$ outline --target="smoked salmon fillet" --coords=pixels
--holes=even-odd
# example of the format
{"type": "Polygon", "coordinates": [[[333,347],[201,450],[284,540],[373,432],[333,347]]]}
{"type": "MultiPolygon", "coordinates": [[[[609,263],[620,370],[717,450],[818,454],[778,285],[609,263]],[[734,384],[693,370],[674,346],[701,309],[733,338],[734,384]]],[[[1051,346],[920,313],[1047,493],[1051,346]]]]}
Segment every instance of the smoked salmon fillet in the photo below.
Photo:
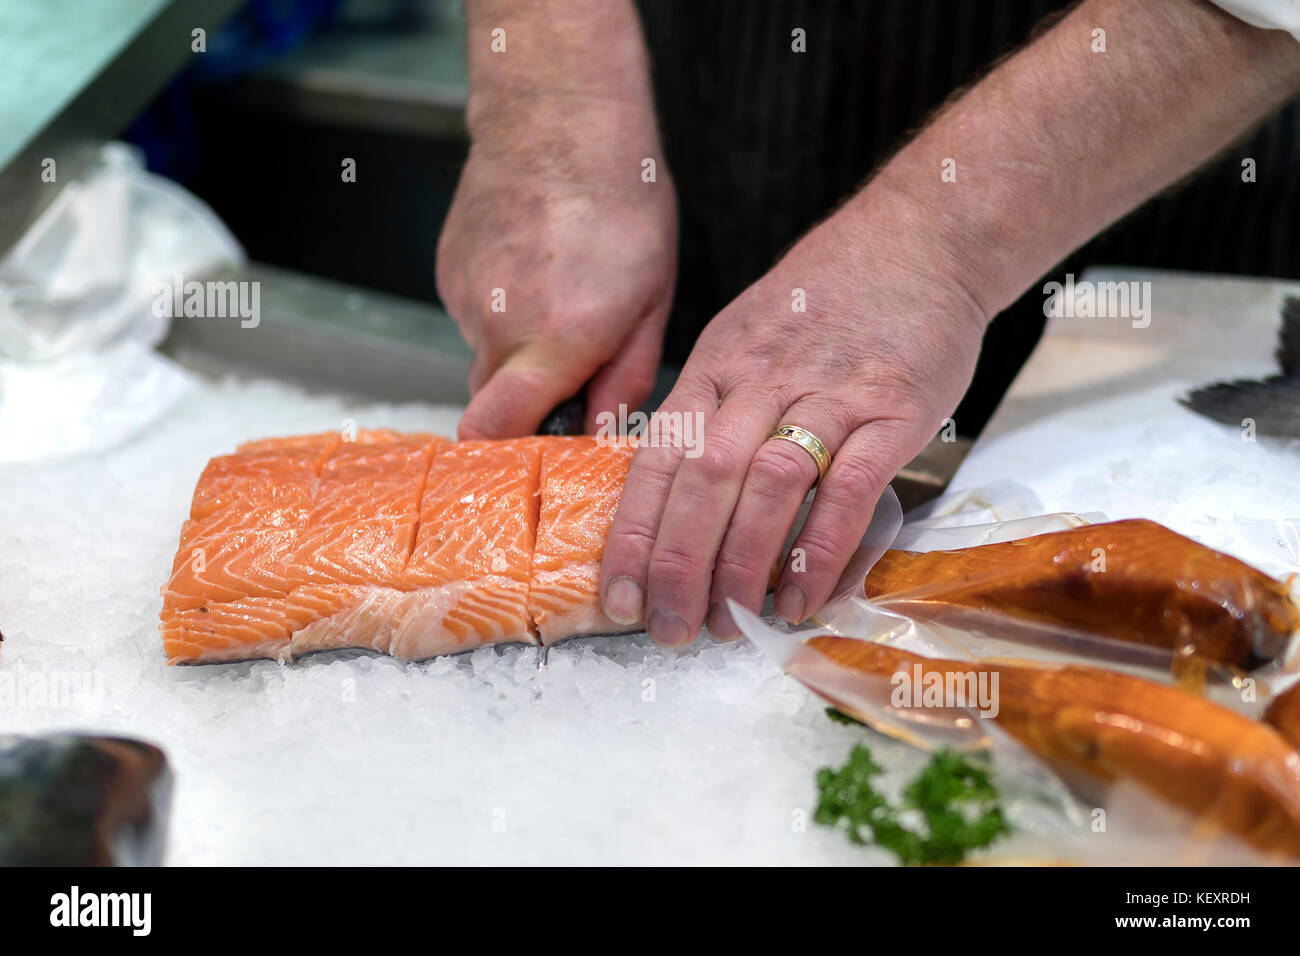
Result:
{"type": "Polygon", "coordinates": [[[1300,683],[1296,683],[1273,699],[1266,710],[1263,718],[1265,722],[1272,726],[1296,748],[1300,750],[1300,683]]]}
{"type": "Polygon", "coordinates": [[[455,442],[428,435],[373,430],[346,442],[335,433],[256,441],[210,461],[198,481],[168,583],[163,590],[161,628],[168,662],[185,663],[292,657],[320,650],[363,648],[410,660],[508,642],[552,643],[570,635],[624,631],[600,613],[597,584],[605,537],[613,518],[633,449],[588,438],[548,438],[455,442]]]}
{"type": "Polygon", "coordinates": [[[1193,814],[1200,822],[1225,829],[1265,852],[1300,858],[1300,753],[1271,727],[1184,691],[1138,678],[1091,667],[1071,666],[1056,668],[928,658],[886,645],[844,637],[817,636],[806,642],[817,653],[796,660],[789,672],[851,715],[870,721],[871,715],[856,711],[852,702],[836,696],[850,686],[829,671],[844,670],[867,676],[880,686],[897,687],[901,677],[953,688],[983,672],[985,685],[993,687],[997,710],[993,720],[1033,753],[1107,780],[1125,776],[1193,814]]]}
{"type": "Polygon", "coordinates": [[[1208,548],[1149,520],[1122,520],[953,551],[912,552],[888,550],[864,579],[867,598],[903,601],[908,604],[968,608],[1081,629],[1110,638],[1162,647],[1249,669],[1280,657],[1300,625],[1300,612],[1284,584],[1238,560],[1208,548]]]}

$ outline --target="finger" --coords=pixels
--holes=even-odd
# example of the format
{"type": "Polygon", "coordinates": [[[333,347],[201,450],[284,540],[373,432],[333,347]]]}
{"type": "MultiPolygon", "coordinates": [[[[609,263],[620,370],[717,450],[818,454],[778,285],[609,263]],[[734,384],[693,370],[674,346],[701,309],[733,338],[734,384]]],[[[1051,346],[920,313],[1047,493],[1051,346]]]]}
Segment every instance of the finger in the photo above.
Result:
{"type": "Polygon", "coordinates": [[[880,495],[899,467],[906,462],[910,438],[907,425],[896,421],[877,421],[864,425],[852,433],[833,456],[830,468],[817,490],[810,513],[788,554],[776,592],[776,612],[791,623],[802,621],[823,606],[864,535],[880,495]]]}
{"type": "MultiPolygon", "coordinates": [[[[716,638],[730,638],[740,634],[725,604],[728,597],[756,613],[760,609],[776,562],[807,493],[814,485],[820,473],[812,456],[797,444],[782,440],[765,440],[754,455],[714,568],[707,629],[716,638]]],[[[781,416],[780,424],[799,425],[815,434],[833,455],[845,438],[848,428],[842,416],[813,401],[798,402],[781,416]]]]}
{"type": "MultiPolygon", "coordinates": [[[[606,616],[618,623],[629,627],[645,619],[645,590],[649,566],[664,509],[676,474],[685,456],[683,442],[646,442],[643,436],[630,467],[605,546],[600,577],[602,608],[606,616]]],[[[688,420],[704,428],[717,406],[717,394],[711,383],[686,379],[684,375],[660,408],[654,413],[661,421],[688,420]]],[[[692,436],[700,442],[702,433],[692,436]]]]}
{"type": "Polygon", "coordinates": [[[499,364],[491,358],[487,351],[480,349],[475,352],[469,368],[468,383],[471,395],[476,394],[490,378],[499,364]]]}
{"type": "Polygon", "coordinates": [[[755,452],[781,416],[773,392],[759,392],[730,395],[707,424],[699,457],[686,457],[676,474],[662,518],[648,569],[647,587],[647,630],[656,642],[669,646],[688,644],[699,631],[705,616],[716,558],[755,452]]]}
{"type": "Polygon", "coordinates": [[[588,365],[571,365],[572,357],[553,355],[529,344],[510,355],[473,396],[462,417],[458,429],[459,439],[518,437],[534,433],[539,423],[552,408],[578,391],[592,371],[588,365]]]}
{"type": "Polygon", "coordinates": [[[596,373],[586,390],[587,415],[586,431],[593,434],[600,425],[596,417],[603,412],[617,415],[620,404],[630,411],[639,409],[652,392],[662,350],[664,328],[667,316],[667,304],[656,308],[637,325],[618,353],[596,373]]]}
{"type": "Polygon", "coordinates": [[[443,308],[458,328],[462,338],[471,349],[477,351],[482,344],[483,311],[477,304],[466,299],[460,280],[453,281],[448,277],[465,271],[447,264],[450,260],[446,255],[440,252],[436,262],[436,281],[439,299],[443,308]]]}

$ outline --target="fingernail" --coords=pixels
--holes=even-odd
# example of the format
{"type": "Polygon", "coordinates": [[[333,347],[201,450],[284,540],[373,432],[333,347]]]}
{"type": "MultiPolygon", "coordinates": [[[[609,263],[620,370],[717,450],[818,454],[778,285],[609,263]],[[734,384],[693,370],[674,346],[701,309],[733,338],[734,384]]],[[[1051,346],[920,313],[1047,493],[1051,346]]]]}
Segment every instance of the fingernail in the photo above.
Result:
{"type": "Polygon", "coordinates": [[[782,618],[791,623],[798,623],[803,620],[806,608],[806,597],[799,585],[787,584],[779,591],[775,604],[776,611],[782,618]]]}
{"type": "Polygon", "coordinates": [[[680,646],[689,642],[690,638],[684,620],[673,612],[661,610],[655,610],[649,615],[647,631],[654,642],[666,647],[680,646]]]}
{"type": "Polygon", "coordinates": [[[727,639],[736,637],[739,632],[726,605],[722,602],[715,602],[711,604],[707,622],[707,627],[710,634],[714,637],[720,639],[727,639]]]}
{"type": "Polygon", "coordinates": [[[640,586],[632,577],[622,576],[613,580],[607,589],[604,605],[604,613],[615,623],[626,626],[636,624],[642,620],[644,597],[640,586]]]}

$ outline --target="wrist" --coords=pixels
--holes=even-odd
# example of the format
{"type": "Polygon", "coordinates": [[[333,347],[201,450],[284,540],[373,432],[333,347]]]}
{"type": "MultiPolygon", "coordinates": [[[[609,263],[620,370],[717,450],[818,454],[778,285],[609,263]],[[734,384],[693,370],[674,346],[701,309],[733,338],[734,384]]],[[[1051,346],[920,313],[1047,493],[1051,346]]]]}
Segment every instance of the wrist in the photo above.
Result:
{"type": "Polygon", "coordinates": [[[885,169],[845,205],[836,218],[845,218],[860,247],[869,250],[869,269],[892,269],[929,283],[958,328],[969,329],[981,337],[990,321],[1005,303],[999,304],[998,279],[982,266],[987,254],[980,256],[962,212],[885,169]]]}
{"type": "Polygon", "coordinates": [[[591,97],[549,93],[507,100],[481,99],[470,128],[471,159],[508,170],[524,169],[536,182],[573,183],[594,196],[603,185],[638,182],[644,160],[651,157],[657,163],[656,177],[661,183],[670,179],[651,106],[591,97]]]}
{"type": "Polygon", "coordinates": [[[466,110],[466,127],[473,142],[518,138],[522,132],[527,139],[549,130],[565,130],[571,139],[591,140],[632,130],[650,130],[657,145],[657,125],[652,103],[646,98],[611,94],[607,91],[592,93],[530,89],[511,90],[475,88],[471,91],[466,110]]]}
{"type": "Polygon", "coordinates": [[[528,5],[516,5],[515,0],[481,0],[468,6],[470,36],[479,40],[470,44],[470,95],[465,119],[472,136],[476,130],[488,131],[502,116],[523,123],[534,110],[549,110],[562,117],[570,113],[602,115],[616,109],[654,115],[649,62],[634,5],[628,0],[536,0],[528,5]],[[508,52],[493,53],[485,40],[490,28],[501,28],[509,39],[508,52]]]}

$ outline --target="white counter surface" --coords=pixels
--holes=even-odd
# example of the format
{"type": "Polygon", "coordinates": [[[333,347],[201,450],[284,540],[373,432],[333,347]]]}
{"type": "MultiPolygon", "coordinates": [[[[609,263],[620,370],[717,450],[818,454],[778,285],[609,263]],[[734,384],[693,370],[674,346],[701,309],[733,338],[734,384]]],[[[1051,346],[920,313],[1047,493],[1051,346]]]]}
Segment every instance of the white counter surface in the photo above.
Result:
{"type": "Polygon", "coordinates": [[[1275,352],[1284,295],[1300,295],[1300,285],[1278,281],[1097,268],[1080,277],[1091,281],[1151,281],[1153,308],[1148,328],[1135,328],[1128,318],[1055,318],[950,485],[950,490],[970,489],[1009,477],[1035,491],[1047,511],[1103,512],[1112,518],[1147,517],[1275,573],[1298,570],[1296,529],[1300,527],[1300,442],[1263,437],[1246,442],[1244,429],[1212,422],[1179,405],[1176,399],[1193,389],[1219,380],[1268,376],[1279,372],[1275,352]]]}

